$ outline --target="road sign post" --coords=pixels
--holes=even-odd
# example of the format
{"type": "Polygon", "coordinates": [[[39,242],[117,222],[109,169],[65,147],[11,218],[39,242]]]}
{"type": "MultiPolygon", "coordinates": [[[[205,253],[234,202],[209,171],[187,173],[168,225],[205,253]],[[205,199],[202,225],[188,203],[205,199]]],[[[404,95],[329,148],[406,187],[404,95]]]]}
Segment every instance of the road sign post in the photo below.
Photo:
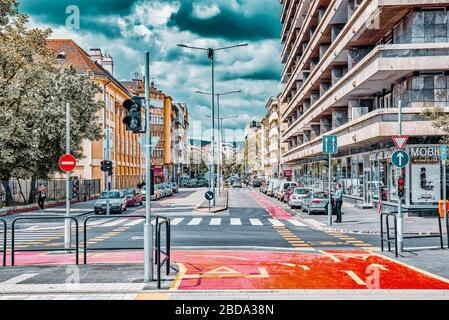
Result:
{"type": "MultiPolygon", "coordinates": [[[[403,222],[402,201],[402,197],[399,196],[400,192],[398,187],[397,193],[398,191],[398,213],[396,218],[397,220],[397,235],[398,251],[403,253],[403,222]]],[[[409,157],[404,151],[400,150],[395,152],[392,156],[392,161],[395,166],[398,167],[399,172],[398,176],[402,176],[402,170],[408,163],[409,157]],[[397,161],[398,166],[396,166],[394,161],[397,161]]],[[[398,100],[398,136],[402,138],[402,100],[398,100]]],[[[392,139],[396,142],[397,144],[396,139],[392,139]]]]}
{"type": "Polygon", "coordinates": [[[332,171],[331,173],[332,167],[331,160],[332,154],[337,154],[338,152],[337,136],[333,135],[327,135],[323,136],[323,153],[328,154],[328,225],[331,226],[332,224],[332,198],[331,191],[332,177],[331,179],[332,171]]]}
{"type": "Polygon", "coordinates": [[[443,185],[443,204],[444,216],[446,227],[447,232],[448,230],[447,243],[449,249],[449,228],[447,211],[446,206],[447,197],[446,194],[447,190],[446,189],[446,170],[447,150],[447,146],[445,145],[441,145],[440,148],[440,156],[442,164],[443,185]]]}
{"type": "MultiPolygon", "coordinates": [[[[72,170],[67,170],[66,173],[66,217],[64,227],[64,239],[65,249],[71,249],[71,230],[70,207],[70,171],[72,170]]],[[[70,133],[71,129],[70,124],[70,104],[66,102],[66,154],[70,156],[70,148],[71,150],[70,141],[71,143],[70,137],[70,133]]],[[[72,165],[68,165],[65,167],[65,164],[61,164],[66,161],[70,162],[69,157],[65,157],[69,160],[60,161],[60,165],[64,166],[66,169],[70,169],[72,165]]],[[[74,165],[76,167],[76,160],[74,165]]]]}

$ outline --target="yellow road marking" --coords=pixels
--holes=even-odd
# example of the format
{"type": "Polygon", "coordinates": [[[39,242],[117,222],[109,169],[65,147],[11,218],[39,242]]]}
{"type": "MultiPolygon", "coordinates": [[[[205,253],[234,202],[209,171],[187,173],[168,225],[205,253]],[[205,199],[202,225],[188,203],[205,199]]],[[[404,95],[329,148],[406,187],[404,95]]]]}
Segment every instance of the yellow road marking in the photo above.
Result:
{"type": "Polygon", "coordinates": [[[178,290],[180,284],[187,270],[184,265],[185,264],[179,263],[176,264],[179,266],[179,271],[176,276],[169,289],[169,291],[174,291],[178,290]]]}
{"type": "Polygon", "coordinates": [[[319,252],[327,256],[332,260],[335,262],[339,263],[342,261],[339,259],[335,256],[330,253],[327,252],[322,250],[319,250],[319,252]]]}
{"type": "Polygon", "coordinates": [[[345,271],[357,284],[362,285],[366,285],[366,283],[352,271],[350,270],[345,270],[345,271]]]}

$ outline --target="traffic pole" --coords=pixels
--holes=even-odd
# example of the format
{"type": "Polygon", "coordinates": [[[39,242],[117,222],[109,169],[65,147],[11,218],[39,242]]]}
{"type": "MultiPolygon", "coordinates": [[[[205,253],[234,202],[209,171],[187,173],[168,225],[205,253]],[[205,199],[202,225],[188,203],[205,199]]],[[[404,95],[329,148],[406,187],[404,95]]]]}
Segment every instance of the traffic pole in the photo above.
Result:
{"type": "MultiPolygon", "coordinates": [[[[107,194],[106,203],[106,215],[110,215],[110,183],[109,172],[105,172],[106,190],[107,194]]],[[[112,129],[109,128],[105,129],[105,147],[106,145],[105,152],[105,160],[110,160],[110,136],[111,130],[112,129]]]]}
{"type": "MultiPolygon", "coordinates": [[[[398,204],[397,225],[398,251],[403,253],[403,222],[402,201],[402,197],[399,197],[399,187],[397,191],[398,193],[398,204]]],[[[402,100],[399,100],[398,105],[399,108],[398,113],[398,135],[402,137],[402,100]]],[[[402,174],[402,168],[397,169],[399,173],[398,177],[403,175],[402,174]]]]}
{"type": "Polygon", "coordinates": [[[442,167],[443,179],[443,203],[444,217],[446,226],[447,236],[447,243],[449,249],[449,229],[447,212],[446,205],[447,198],[446,193],[446,161],[444,160],[442,160],[442,164],[443,168],[442,167]]]}
{"type": "Polygon", "coordinates": [[[331,226],[332,226],[332,204],[331,199],[332,201],[331,190],[331,153],[329,153],[328,158],[328,193],[329,191],[328,197],[329,201],[328,206],[328,225],[331,226]]]}
{"type": "MultiPolygon", "coordinates": [[[[67,172],[66,175],[66,216],[64,227],[64,237],[65,249],[70,250],[71,246],[71,230],[70,207],[70,172],[67,172]]],[[[66,154],[70,154],[71,149],[70,142],[70,130],[71,132],[70,123],[70,103],[66,103],[66,154]]]]}
{"type": "MultiPolygon", "coordinates": [[[[211,50],[211,89],[212,87],[211,94],[211,120],[212,134],[211,138],[212,154],[212,159],[211,182],[211,188],[213,193],[215,194],[215,90],[214,77],[215,69],[214,71],[215,66],[214,65],[215,53],[213,49],[209,49],[211,50]]],[[[215,196],[212,200],[212,204],[215,208],[216,203],[215,200],[215,196]]]]}
{"type": "Polygon", "coordinates": [[[144,145],[145,149],[145,155],[146,191],[145,221],[144,226],[144,281],[147,282],[153,281],[153,229],[151,223],[151,153],[150,146],[151,142],[150,111],[150,81],[149,83],[150,75],[150,58],[148,50],[145,54],[145,141],[144,145]]]}

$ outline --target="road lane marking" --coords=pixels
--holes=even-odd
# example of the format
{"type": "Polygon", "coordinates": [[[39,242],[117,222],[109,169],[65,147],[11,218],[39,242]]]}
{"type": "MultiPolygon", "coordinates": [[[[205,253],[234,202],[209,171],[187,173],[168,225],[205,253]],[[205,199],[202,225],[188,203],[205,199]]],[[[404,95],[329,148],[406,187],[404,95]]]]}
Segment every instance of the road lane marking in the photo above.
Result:
{"type": "Polygon", "coordinates": [[[268,220],[273,226],[280,227],[284,226],[284,224],[277,219],[268,219],[268,220]]]}
{"type": "Polygon", "coordinates": [[[231,218],[230,223],[232,225],[242,225],[241,220],[238,218],[231,218]]]}
{"type": "Polygon", "coordinates": [[[187,224],[190,225],[199,225],[201,223],[202,219],[203,218],[194,218],[187,224]]]}
{"type": "Polygon", "coordinates": [[[221,223],[221,218],[212,218],[210,222],[210,225],[220,225],[221,223]]]}
{"type": "Polygon", "coordinates": [[[263,226],[263,223],[258,219],[249,219],[251,224],[253,225],[262,226],[263,226]]]}
{"type": "Polygon", "coordinates": [[[342,261],[335,256],[325,251],[321,250],[317,251],[327,256],[332,260],[335,262],[339,263],[342,261]]]}
{"type": "Polygon", "coordinates": [[[320,227],[324,225],[324,224],[320,222],[313,219],[303,219],[303,221],[309,223],[314,226],[316,227],[320,227]]]}
{"type": "Polygon", "coordinates": [[[96,226],[115,220],[113,219],[97,219],[96,221],[90,222],[90,221],[94,220],[92,219],[87,222],[87,226],[96,226]]]}
{"type": "Polygon", "coordinates": [[[100,225],[103,227],[112,227],[120,224],[126,221],[126,219],[120,219],[113,221],[100,225]]]}
{"type": "Polygon", "coordinates": [[[305,225],[297,220],[293,219],[287,219],[287,221],[295,226],[305,226],[305,225]]]}
{"type": "Polygon", "coordinates": [[[346,273],[359,285],[367,286],[366,285],[366,283],[352,271],[350,270],[345,270],[346,273]]]}
{"type": "Polygon", "coordinates": [[[183,222],[184,218],[173,218],[175,219],[171,220],[171,225],[178,225],[182,220],[183,222]]]}
{"type": "Polygon", "coordinates": [[[6,285],[17,284],[21,282],[31,278],[39,274],[37,273],[31,273],[29,274],[25,273],[9,279],[0,283],[0,285],[6,285]]]}

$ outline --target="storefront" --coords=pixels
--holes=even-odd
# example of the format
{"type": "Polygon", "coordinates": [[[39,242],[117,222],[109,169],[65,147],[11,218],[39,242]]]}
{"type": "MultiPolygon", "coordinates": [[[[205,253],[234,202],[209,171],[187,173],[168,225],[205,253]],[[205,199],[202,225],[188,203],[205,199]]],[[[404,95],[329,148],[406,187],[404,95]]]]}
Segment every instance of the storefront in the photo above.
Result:
{"type": "MultiPolygon", "coordinates": [[[[346,201],[362,204],[367,207],[377,207],[378,200],[380,195],[384,206],[396,206],[398,201],[397,194],[397,181],[400,174],[404,174],[406,178],[406,195],[402,205],[407,209],[435,209],[442,194],[441,168],[439,158],[439,145],[423,144],[410,145],[405,149],[410,156],[409,165],[403,169],[398,169],[391,164],[391,154],[396,150],[391,143],[386,143],[350,151],[332,160],[332,186],[339,182],[342,186],[346,201]],[[351,151],[363,151],[356,153],[351,151]]],[[[293,171],[295,180],[301,185],[315,189],[328,191],[328,162],[327,157],[319,157],[312,159],[308,159],[295,166],[293,171]]]]}

